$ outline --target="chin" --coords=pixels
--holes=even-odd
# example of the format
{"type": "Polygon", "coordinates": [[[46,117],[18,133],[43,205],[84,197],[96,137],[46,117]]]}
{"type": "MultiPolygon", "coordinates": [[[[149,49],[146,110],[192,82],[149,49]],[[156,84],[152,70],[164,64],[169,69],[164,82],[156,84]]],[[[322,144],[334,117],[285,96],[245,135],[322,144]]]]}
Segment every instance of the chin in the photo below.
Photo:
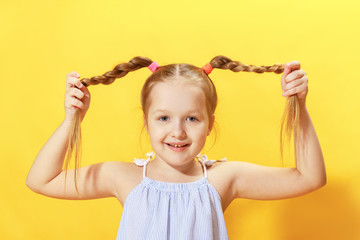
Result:
{"type": "Polygon", "coordinates": [[[173,150],[167,146],[164,147],[166,147],[165,149],[161,151],[160,158],[165,160],[166,159],[170,161],[171,162],[177,162],[182,163],[188,159],[193,159],[198,155],[193,151],[191,151],[191,149],[178,150],[178,149],[173,150]]]}

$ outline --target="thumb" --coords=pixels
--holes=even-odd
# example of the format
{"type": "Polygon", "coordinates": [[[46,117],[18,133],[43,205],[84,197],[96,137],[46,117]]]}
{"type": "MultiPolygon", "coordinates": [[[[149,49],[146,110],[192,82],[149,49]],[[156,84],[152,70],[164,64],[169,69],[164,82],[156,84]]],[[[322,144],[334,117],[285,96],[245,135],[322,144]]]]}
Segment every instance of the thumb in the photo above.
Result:
{"type": "Polygon", "coordinates": [[[285,83],[285,80],[286,76],[292,72],[292,69],[291,64],[287,63],[284,65],[284,71],[281,79],[282,83],[285,83]]]}
{"type": "Polygon", "coordinates": [[[290,63],[286,63],[284,67],[284,73],[285,77],[290,73],[291,73],[293,69],[292,68],[291,64],[290,63]]]}

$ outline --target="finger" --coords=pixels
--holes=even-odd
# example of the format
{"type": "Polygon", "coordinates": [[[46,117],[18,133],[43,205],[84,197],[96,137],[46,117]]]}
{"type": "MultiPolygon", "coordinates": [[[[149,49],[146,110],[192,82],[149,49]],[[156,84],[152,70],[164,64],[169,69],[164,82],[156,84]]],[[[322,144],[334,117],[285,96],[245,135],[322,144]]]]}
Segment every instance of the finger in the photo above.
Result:
{"type": "Polygon", "coordinates": [[[292,71],[296,70],[300,70],[301,68],[300,62],[295,60],[296,61],[294,61],[287,63],[288,65],[288,67],[290,67],[292,71]]]}
{"type": "Polygon", "coordinates": [[[75,77],[79,78],[80,76],[80,74],[74,71],[71,72],[66,75],[66,77],[75,77]]]}
{"type": "Polygon", "coordinates": [[[74,77],[67,77],[66,84],[66,88],[68,89],[74,87],[76,87],[80,89],[83,87],[83,84],[79,81],[80,80],[74,77]]]}
{"type": "Polygon", "coordinates": [[[294,70],[289,74],[285,77],[285,83],[288,83],[294,80],[302,78],[305,74],[305,71],[304,71],[300,69],[301,70],[294,70]]]}
{"type": "Polygon", "coordinates": [[[292,71],[290,63],[286,63],[284,66],[284,71],[282,76],[281,79],[282,84],[285,84],[285,79],[288,75],[292,71]]]}
{"type": "Polygon", "coordinates": [[[76,97],[77,99],[81,99],[83,98],[85,94],[80,90],[76,88],[71,88],[69,91],[69,95],[72,97],[76,97]]]}
{"type": "Polygon", "coordinates": [[[69,108],[77,108],[82,109],[84,108],[84,104],[82,103],[83,102],[75,98],[72,98],[70,102],[69,100],[69,104],[66,106],[69,108]]]}
{"type": "Polygon", "coordinates": [[[290,96],[301,92],[306,90],[306,86],[307,88],[306,84],[302,84],[289,90],[284,92],[282,95],[285,96],[290,96]]]}
{"type": "Polygon", "coordinates": [[[80,88],[83,93],[84,93],[86,97],[90,97],[91,95],[88,89],[84,84],[82,88],[80,88]]]}
{"type": "Polygon", "coordinates": [[[301,79],[297,79],[290,82],[291,83],[286,84],[283,90],[286,91],[287,91],[293,88],[302,84],[303,82],[304,84],[304,80],[302,77],[301,79]]]}

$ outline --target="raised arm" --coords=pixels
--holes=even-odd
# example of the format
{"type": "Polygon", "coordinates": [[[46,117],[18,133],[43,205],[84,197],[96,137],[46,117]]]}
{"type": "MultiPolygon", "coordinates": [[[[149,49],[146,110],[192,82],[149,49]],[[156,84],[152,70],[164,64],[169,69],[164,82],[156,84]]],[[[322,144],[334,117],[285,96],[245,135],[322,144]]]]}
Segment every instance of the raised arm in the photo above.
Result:
{"type": "Polygon", "coordinates": [[[285,70],[282,79],[282,84],[285,96],[297,94],[300,104],[300,124],[299,135],[294,135],[295,158],[296,164],[296,168],[285,168],[262,166],[250,163],[234,161],[229,163],[225,170],[231,176],[232,186],[232,191],[234,198],[245,198],[263,200],[281,199],[294,197],[308,193],[322,187],[326,184],[326,173],[324,161],[319,141],[308,111],[306,107],[306,97],[308,90],[306,73],[300,69],[300,63],[295,61],[285,65],[285,70]]]}
{"type": "Polygon", "coordinates": [[[74,183],[74,170],[68,170],[66,185],[66,192],[64,187],[65,175],[62,168],[67,149],[69,134],[71,127],[71,123],[75,113],[75,107],[79,108],[81,112],[80,116],[82,121],[89,107],[90,101],[90,94],[87,88],[81,84],[77,77],[75,72],[71,72],[67,76],[65,99],[65,118],[64,120],[44,145],[34,161],[26,179],[26,185],[35,192],[51,197],[67,199],[84,199],[106,197],[116,195],[111,172],[114,168],[115,162],[101,163],[84,167],[79,169],[79,178],[78,183],[80,196],[75,190],[74,183]]]}

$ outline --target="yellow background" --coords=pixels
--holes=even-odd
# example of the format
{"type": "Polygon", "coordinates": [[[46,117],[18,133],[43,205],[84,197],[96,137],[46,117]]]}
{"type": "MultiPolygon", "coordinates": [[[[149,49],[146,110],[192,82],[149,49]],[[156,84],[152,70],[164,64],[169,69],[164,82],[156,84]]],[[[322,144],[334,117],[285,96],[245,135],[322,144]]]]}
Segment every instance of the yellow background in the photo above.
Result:
{"type": "MultiPolygon", "coordinates": [[[[32,163],[40,149],[64,118],[65,75],[73,70],[85,77],[100,75],[113,68],[116,64],[129,61],[133,56],[147,56],[161,65],[186,62],[200,67],[218,55],[224,55],[247,64],[268,65],[298,60],[308,76],[309,86],[307,105],[321,144],[326,164],[328,183],[324,188],[306,195],[287,200],[265,201],[237,199],[226,209],[225,216],[230,239],[292,240],[303,239],[360,239],[360,235],[356,227],[360,226],[360,153],[359,46],[360,3],[354,0],[332,1],[273,1],[263,0],[253,1],[221,0],[196,1],[192,0],[172,1],[67,0],[61,1],[19,1],[1,0],[0,5],[0,135],[0,183],[0,239],[115,239],[123,209],[116,199],[72,201],[49,198],[35,193],[26,187],[25,180],[32,163]]],[[[213,137],[209,138],[205,153],[212,159],[227,157],[229,161],[246,161],[269,166],[281,166],[279,147],[280,122],[286,100],[281,94],[280,75],[272,73],[256,74],[215,69],[211,75],[219,93],[219,103],[216,115],[219,137],[214,147],[209,150],[213,137]]],[[[149,148],[145,133],[140,140],[141,116],[139,95],[142,84],[151,72],[144,68],[115,81],[112,85],[89,86],[93,100],[82,125],[83,141],[82,166],[104,161],[132,161],[134,157],[144,157],[149,148]]],[[[285,166],[294,166],[294,153],[290,150],[286,153],[285,166]]]]}

